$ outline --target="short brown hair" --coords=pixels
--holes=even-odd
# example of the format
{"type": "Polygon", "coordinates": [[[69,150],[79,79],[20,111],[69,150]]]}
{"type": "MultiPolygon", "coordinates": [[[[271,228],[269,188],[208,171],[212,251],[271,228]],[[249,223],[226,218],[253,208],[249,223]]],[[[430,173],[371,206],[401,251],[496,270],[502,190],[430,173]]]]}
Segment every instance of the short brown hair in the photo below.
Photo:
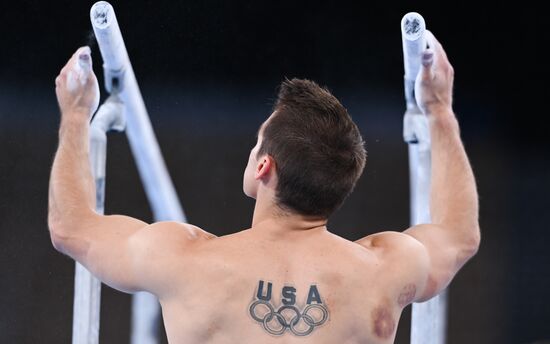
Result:
{"type": "Polygon", "coordinates": [[[268,154],[275,160],[278,182],[276,193],[276,203],[284,210],[305,215],[328,217],[339,208],[352,191],[364,168],[366,157],[364,142],[357,127],[346,110],[332,94],[312,81],[296,79],[284,80],[280,86],[278,96],[273,109],[275,113],[264,127],[263,140],[257,155],[268,154]]]}

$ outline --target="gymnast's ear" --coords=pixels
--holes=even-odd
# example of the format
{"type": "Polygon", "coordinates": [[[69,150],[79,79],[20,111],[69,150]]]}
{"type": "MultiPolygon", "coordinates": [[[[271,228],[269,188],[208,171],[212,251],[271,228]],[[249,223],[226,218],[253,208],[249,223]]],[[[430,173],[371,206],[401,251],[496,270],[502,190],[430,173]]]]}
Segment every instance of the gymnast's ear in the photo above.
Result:
{"type": "Polygon", "coordinates": [[[255,179],[263,179],[268,177],[274,170],[275,166],[275,162],[273,158],[269,155],[265,154],[258,159],[258,161],[255,172],[255,179]]]}

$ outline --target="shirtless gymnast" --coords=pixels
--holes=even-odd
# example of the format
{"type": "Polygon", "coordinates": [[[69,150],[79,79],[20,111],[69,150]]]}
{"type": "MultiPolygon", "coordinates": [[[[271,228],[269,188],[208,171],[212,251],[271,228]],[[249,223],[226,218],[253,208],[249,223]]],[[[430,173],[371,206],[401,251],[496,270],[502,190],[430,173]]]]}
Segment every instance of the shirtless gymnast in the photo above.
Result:
{"type": "Polygon", "coordinates": [[[474,177],[460,138],[459,127],[452,108],[453,70],[440,43],[427,31],[428,49],[422,55],[423,66],[416,84],[417,103],[429,118],[432,144],[431,224],[418,225],[401,232],[386,231],[367,236],[355,242],[346,240],[326,229],[327,218],[344,202],[362,173],[366,158],[363,141],[357,127],[337,99],[311,81],[294,79],[283,82],[272,114],[260,127],[256,146],[251,150],[243,181],[244,194],[256,199],[251,228],[219,238],[195,226],[173,222],[147,223],[121,215],[102,216],[94,212],[95,194],[88,159],[88,133],[90,116],[97,109],[99,90],[95,76],[91,71],[86,81],[68,86],[76,59],[91,59],[89,49],[80,48],[56,78],[56,92],[61,112],[58,148],[51,172],[48,221],[52,242],[56,249],[81,263],[105,283],[124,292],[148,291],[159,297],[169,342],[178,343],[392,343],[401,312],[408,304],[430,299],[447,286],[458,271],[478,250],[480,239],[477,192],[474,177]]]}

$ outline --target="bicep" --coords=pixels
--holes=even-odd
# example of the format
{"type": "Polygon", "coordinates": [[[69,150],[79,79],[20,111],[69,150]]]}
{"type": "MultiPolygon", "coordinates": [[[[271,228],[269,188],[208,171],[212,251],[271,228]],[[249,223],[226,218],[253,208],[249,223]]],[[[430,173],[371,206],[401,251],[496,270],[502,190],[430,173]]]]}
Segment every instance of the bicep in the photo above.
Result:
{"type": "Polygon", "coordinates": [[[395,300],[400,306],[404,307],[412,302],[419,300],[427,287],[428,281],[430,258],[424,246],[417,240],[410,236],[399,232],[389,231],[372,234],[355,242],[373,252],[379,261],[382,274],[381,278],[386,281],[388,287],[387,291],[395,296],[395,300]]]}
{"type": "Polygon", "coordinates": [[[183,250],[187,244],[200,236],[188,225],[172,222],[161,222],[150,225],[134,218],[118,215],[102,216],[96,215],[83,221],[77,235],[66,242],[65,252],[83,265],[93,274],[106,284],[114,288],[125,292],[148,291],[158,295],[164,291],[166,278],[168,273],[165,262],[183,250]]]}
{"type": "Polygon", "coordinates": [[[394,283],[406,285],[415,284],[416,293],[408,302],[420,302],[425,301],[435,296],[445,288],[465,262],[469,256],[462,250],[458,240],[449,235],[450,231],[437,225],[425,224],[409,228],[404,232],[380,232],[366,237],[356,242],[378,253],[385,265],[391,267],[394,283]]]}
{"type": "Polygon", "coordinates": [[[447,228],[440,225],[430,224],[421,224],[407,229],[404,233],[421,243],[429,262],[428,269],[426,286],[422,292],[420,292],[416,301],[425,301],[435,296],[447,287],[456,274],[472,255],[467,245],[463,245],[459,237],[455,237],[455,233],[447,228]]]}

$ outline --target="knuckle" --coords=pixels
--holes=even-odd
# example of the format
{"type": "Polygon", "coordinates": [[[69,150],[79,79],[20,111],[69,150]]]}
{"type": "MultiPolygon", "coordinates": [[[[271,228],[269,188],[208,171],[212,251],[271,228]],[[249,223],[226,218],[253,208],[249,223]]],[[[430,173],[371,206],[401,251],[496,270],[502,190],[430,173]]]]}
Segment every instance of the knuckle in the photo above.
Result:
{"type": "Polygon", "coordinates": [[[422,73],[421,76],[421,80],[422,82],[426,82],[430,80],[431,78],[430,74],[428,73],[422,73]]]}

